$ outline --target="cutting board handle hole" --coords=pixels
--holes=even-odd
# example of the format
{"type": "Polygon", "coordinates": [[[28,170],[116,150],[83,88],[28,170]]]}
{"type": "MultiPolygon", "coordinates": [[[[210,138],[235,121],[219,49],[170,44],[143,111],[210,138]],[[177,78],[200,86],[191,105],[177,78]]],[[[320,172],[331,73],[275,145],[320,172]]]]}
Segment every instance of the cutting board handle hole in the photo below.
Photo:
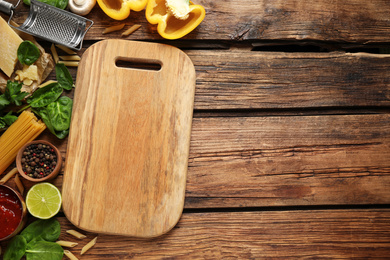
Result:
{"type": "Polygon", "coordinates": [[[162,63],[160,61],[156,60],[151,60],[137,59],[131,58],[117,57],[115,61],[115,65],[118,67],[122,68],[135,69],[143,70],[156,71],[160,71],[162,67],[162,63]]]}

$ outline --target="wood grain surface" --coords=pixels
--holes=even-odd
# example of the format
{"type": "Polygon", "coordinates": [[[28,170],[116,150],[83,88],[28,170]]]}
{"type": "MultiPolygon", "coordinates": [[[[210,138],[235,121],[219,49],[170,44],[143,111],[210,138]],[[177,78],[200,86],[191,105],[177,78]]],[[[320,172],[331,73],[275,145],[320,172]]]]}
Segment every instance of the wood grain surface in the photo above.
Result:
{"type": "Polygon", "coordinates": [[[79,258],[82,259],[101,259],[109,257],[111,259],[161,259],[165,258],[186,259],[260,259],[270,258],[285,259],[291,258],[316,259],[349,259],[353,258],[368,259],[376,258],[381,259],[387,259],[390,243],[390,211],[386,209],[357,209],[353,210],[313,210],[291,211],[237,212],[222,212],[184,213],[176,228],[159,238],[138,240],[119,236],[111,236],[88,233],[86,239],[78,240],[65,233],[66,230],[74,227],[64,218],[59,218],[63,229],[60,239],[74,241],[80,243],[77,247],[69,249],[78,257],[82,247],[91,239],[98,236],[97,243],[94,248],[79,258]]]}
{"type": "MultiPolygon", "coordinates": [[[[368,114],[366,115],[326,115],[304,116],[274,116],[240,117],[226,116],[212,117],[197,117],[193,119],[186,190],[185,208],[269,207],[267,206],[341,205],[390,204],[390,174],[390,166],[388,158],[390,158],[390,119],[388,114],[368,114]]],[[[57,143],[65,157],[66,141],[57,143]]],[[[57,186],[62,187],[62,174],[54,181],[57,186]]],[[[24,182],[27,187],[31,184],[24,182]]]]}
{"type": "Polygon", "coordinates": [[[66,156],[63,190],[63,209],[70,221],[80,228],[97,232],[145,237],[158,236],[170,230],[179,220],[183,208],[184,200],[195,86],[195,71],[191,60],[180,50],[167,45],[116,40],[106,40],[93,45],[85,52],[78,70],[71,126],[66,156]],[[132,67],[117,67],[115,63],[121,60],[130,62],[153,63],[161,66],[160,70],[139,69],[132,67]]]}
{"type": "MultiPolygon", "coordinates": [[[[158,238],[142,239],[86,232],[87,239],[77,241],[80,245],[70,250],[82,259],[317,259],[387,259],[390,254],[390,211],[390,116],[390,2],[385,0],[336,0],[300,1],[296,0],[220,1],[196,0],[206,8],[206,18],[195,30],[182,39],[173,41],[163,39],[157,34],[156,26],[147,23],[144,11],[131,13],[130,17],[122,21],[111,20],[97,5],[88,16],[96,23],[87,34],[80,55],[90,46],[103,39],[127,39],[163,43],[180,48],[193,62],[196,72],[196,87],[184,207],[184,213],[175,228],[158,238]],[[102,35],[104,28],[125,22],[125,30],[136,23],[142,26],[127,38],[121,37],[122,31],[102,35]],[[85,255],[79,256],[80,248],[97,235],[98,243],[85,255]]],[[[47,130],[39,138],[52,141],[59,147],[66,162],[68,140],[57,140],[47,130]]],[[[76,240],[64,232],[75,227],[60,212],[59,217],[62,228],[61,239],[76,240]]],[[[52,182],[62,190],[64,177],[62,173],[52,182]]],[[[27,17],[28,7],[23,5],[20,16],[27,17]]],[[[72,76],[76,79],[77,68],[70,68],[72,76]]],[[[27,190],[33,184],[23,181],[27,190]]],[[[73,98],[74,91],[64,93],[73,98]]],[[[16,187],[12,179],[6,184],[16,187]]],[[[53,72],[48,78],[55,79],[53,72]]]]}
{"type": "MultiPolygon", "coordinates": [[[[206,18],[193,32],[185,36],[183,39],[236,41],[273,40],[283,41],[287,40],[310,41],[347,42],[364,44],[371,43],[381,43],[389,41],[390,23],[388,16],[390,12],[390,3],[386,0],[373,0],[369,1],[355,0],[336,1],[330,0],[319,0],[315,2],[308,0],[264,0],[220,1],[198,0],[194,2],[204,6],[206,10],[206,18]]],[[[141,28],[131,35],[131,39],[142,39],[163,40],[157,33],[156,26],[148,23],[145,17],[145,11],[136,12],[132,11],[130,17],[122,21],[116,21],[111,19],[96,5],[90,14],[85,17],[94,20],[93,28],[86,35],[86,40],[98,40],[112,38],[121,38],[121,31],[104,35],[102,33],[106,27],[117,24],[124,23],[129,27],[134,24],[140,24],[141,28]]],[[[18,12],[17,22],[22,23],[26,18],[29,11],[27,6],[23,6],[18,12]]]]}

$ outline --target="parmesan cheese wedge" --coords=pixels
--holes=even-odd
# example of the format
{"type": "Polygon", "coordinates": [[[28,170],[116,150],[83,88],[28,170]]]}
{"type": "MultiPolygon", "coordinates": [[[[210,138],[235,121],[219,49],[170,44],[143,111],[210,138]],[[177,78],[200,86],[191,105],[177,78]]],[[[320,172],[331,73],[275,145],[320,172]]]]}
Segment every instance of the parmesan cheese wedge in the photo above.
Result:
{"type": "Polygon", "coordinates": [[[12,29],[2,17],[0,17],[0,69],[10,78],[17,62],[17,50],[19,46],[23,41],[12,29]]]}

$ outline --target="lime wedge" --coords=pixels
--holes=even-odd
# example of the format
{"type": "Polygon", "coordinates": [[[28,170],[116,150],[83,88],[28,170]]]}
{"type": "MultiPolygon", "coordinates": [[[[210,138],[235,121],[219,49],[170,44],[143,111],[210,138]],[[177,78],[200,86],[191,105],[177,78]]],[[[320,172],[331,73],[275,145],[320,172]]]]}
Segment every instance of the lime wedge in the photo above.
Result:
{"type": "Polygon", "coordinates": [[[50,183],[44,182],[45,183],[40,183],[33,186],[31,188],[28,192],[26,198],[26,204],[27,208],[31,215],[37,218],[44,219],[48,219],[56,215],[59,211],[61,207],[62,201],[61,194],[57,187],[50,183]]]}

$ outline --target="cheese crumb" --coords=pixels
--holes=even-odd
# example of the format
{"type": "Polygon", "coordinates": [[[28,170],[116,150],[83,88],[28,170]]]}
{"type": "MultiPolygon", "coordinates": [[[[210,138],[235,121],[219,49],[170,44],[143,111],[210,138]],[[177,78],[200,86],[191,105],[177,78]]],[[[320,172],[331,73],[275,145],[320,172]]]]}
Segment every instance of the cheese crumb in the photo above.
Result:
{"type": "Polygon", "coordinates": [[[37,81],[39,78],[37,65],[29,65],[31,66],[24,65],[22,70],[17,70],[15,73],[19,79],[17,80],[24,81],[22,82],[26,85],[30,85],[34,82],[32,81],[37,81]]]}

